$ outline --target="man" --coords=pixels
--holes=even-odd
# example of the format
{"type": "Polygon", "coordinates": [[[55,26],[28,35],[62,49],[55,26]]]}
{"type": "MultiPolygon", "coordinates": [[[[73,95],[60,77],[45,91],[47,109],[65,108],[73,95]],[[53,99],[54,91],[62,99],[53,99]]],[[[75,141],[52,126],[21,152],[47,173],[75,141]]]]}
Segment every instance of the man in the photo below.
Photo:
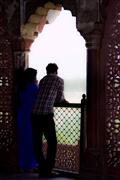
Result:
{"type": "Polygon", "coordinates": [[[39,166],[39,172],[40,176],[47,176],[51,175],[52,168],[53,168],[55,164],[55,160],[57,143],[56,133],[54,120],[53,118],[54,114],[53,109],[55,103],[67,102],[64,97],[64,82],[62,78],[61,78],[57,75],[58,67],[55,63],[51,63],[46,66],[47,75],[42,78],[39,83],[39,90],[37,98],[35,104],[33,108],[32,120],[33,126],[33,133],[35,152],[36,156],[39,166]],[[45,158],[42,149],[42,141],[43,133],[47,141],[47,154],[45,158]]]}

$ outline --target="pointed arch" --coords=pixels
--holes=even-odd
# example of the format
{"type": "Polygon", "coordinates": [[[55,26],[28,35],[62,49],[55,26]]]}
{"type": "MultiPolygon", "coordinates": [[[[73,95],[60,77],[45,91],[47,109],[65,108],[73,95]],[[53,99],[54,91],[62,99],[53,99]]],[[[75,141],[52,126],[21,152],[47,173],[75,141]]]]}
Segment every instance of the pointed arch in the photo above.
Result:
{"type": "Polygon", "coordinates": [[[61,10],[62,6],[63,5],[59,4],[55,5],[55,4],[51,2],[46,2],[48,3],[45,3],[43,7],[39,6],[35,11],[34,14],[31,15],[28,20],[27,23],[21,26],[21,35],[24,40],[28,40],[27,39],[34,41],[35,38],[37,37],[38,33],[41,33],[45,25],[45,24],[52,23],[53,20],[54,22],[54,20],[59,14],[61,10]]]}

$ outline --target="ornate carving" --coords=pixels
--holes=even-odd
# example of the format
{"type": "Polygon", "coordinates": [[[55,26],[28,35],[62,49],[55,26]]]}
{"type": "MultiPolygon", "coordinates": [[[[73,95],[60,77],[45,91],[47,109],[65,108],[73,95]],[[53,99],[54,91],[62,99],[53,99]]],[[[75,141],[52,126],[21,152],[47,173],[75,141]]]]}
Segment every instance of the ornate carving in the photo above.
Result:
{"type": "Polygon", "coordinates": [[[1,2],[0,4],[0,35],[3,35],[1,36],[5,35],[6,31],[6,27],[5,29],[6,25],[6,16],[3,4],[1,2]]]}
{"type": "Polygon", "coordinates": [[[14,126],[14,120],[13,101],[13,69],[14,65],[13,62],[11,45],[10,41],[7,39],[0,37],[0,97],[2,97],[0,101],[0,140],[0,150],[2,149],[5,151],[9,151],[11,147],[11,144],[14,144],[14,126]]]}
{"type": "Polygon", "coordinates": [[[104,46],[103,54],[104,52],[102,59],[104,59],[105,63],[106,70],[105,73],[105,87],[106,97],[105,101],[106,117],[105,128],[106,137],[105,142],[106,162],[108,167],[112,167],[120,168],[120,117],[120,37],[120,8],[120,1],[110,1],[110,4],[107,13],[107,18],[105,32],[105,38],[103,42],[103,48],[104,46]]]}
{"type": "Polygon", "coordinates": [[[13,1],[7,0],[9,1],[4,1],[0,2],[0,10],[1,8],[0,13],[1,11],[2,15],[0,18],[4,18],[5,20],[3,21],[5,21],[3,25],[2,23],[2,27],[5,28],[7,33],[12,35],[19,34],[20,25],[19,12],[19,2],[16,0],[11,0],[13,1]]]}
{"type": "Polygon", "coordinates": [[[96,28],[99,29],[102,23],[102,4],[101,0],[95,0],[91,1],[87,0],[77,0],[77,26],[78,32],[79,30],[81,34],[86,34],[93,33],[93,32],[96,28]]]}
{"type": "Polygon", "coordinates": [[[25,61],[26,55],[25,57],[25,52],[19,51],[15,52],[14,51],[14,55],[15,67],[16,69],[20,67],[23,67],[24,69],[25,65],[25,61]]]}

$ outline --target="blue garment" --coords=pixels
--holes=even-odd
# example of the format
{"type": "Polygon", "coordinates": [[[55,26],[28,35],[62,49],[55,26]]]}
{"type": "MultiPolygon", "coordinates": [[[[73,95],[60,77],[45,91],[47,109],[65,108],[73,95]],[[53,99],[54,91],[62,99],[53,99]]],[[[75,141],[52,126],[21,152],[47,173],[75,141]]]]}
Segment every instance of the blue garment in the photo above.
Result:
{"type": "Polygon", "coordinates": [[[24,170],[29,170],[35,168],[37,165],[33,149],[32,125],[31,122],[31,115],[33,104],[35,100],[38,90],[38,88],[36,84],[32,83],[30,83],[26,88],[25,90],[19,93],[19,104],[17,116],[17,124],[18,142],[19,160],[19,167],[24,170]]]}

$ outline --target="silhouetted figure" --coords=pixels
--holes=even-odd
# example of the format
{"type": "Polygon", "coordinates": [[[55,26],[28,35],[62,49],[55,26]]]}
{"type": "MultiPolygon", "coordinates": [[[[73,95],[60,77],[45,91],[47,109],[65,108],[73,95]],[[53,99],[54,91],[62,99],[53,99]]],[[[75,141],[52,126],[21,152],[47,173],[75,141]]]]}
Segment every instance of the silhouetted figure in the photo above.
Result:
{"type": "Polygon", "coordinates": [[[18,142],[19,160],[19,166],[21,170],[25,170],[26,171],[36,168],[37,164],[34,153],[33,148],[33,143],[32,138],[33,140],[32,133],[31,114],[33,106],[36,96],[38,92],[38,86],[36,83],[36,78],[37,70],[36,70],[32,68],[27,68],[24,72],[22,77],[18,91],[19,102],[17,114],[17,126],[18,142]]]}
{"type": "Polygon", "coordinates": [[[56,149],[57,143],[56,132],[55,127],[55,123],[53,118],[54,114],[53,109],[55,103],[67,102],[64,97],[64,92],[63,94],[64,88],[64,82],[62,78],[58,77],[57,73],[58,67],[55,63],[51,63],[46,66],[47,75],[42,78],[39,83],[39,90],[37,98],[34,105],[32,118],[33,130],[34,143],[36,158],[39,165],[39,176],[41,177],[47,176],[49,177],[53,168],[55,164],[56,149]],[[42,143],[43,133],[47,141],[47,154],[45,158],[43,151],[42,150],[42,143]]]}

